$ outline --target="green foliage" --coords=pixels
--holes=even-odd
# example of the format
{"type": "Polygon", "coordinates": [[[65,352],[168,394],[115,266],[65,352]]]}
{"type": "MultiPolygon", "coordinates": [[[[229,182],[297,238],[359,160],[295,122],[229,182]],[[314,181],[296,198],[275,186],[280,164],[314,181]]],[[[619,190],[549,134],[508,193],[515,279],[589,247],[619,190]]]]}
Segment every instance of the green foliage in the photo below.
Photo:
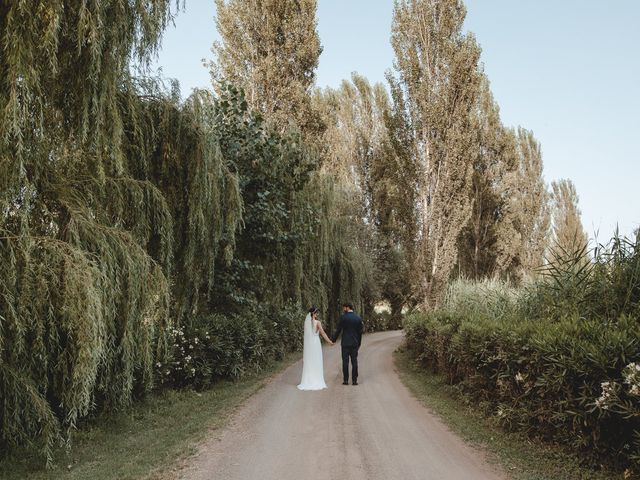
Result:
{"type": "Polygon", "coordinates": [[[310,203],[312,220],[308,225],[314,225],[312,235],[299,254],[297,259],[300,267],[300,292],[304,304],[312,303],[317,304],[326,315],[328,321],[325,327],[331,329],[336,325],[343,301],[352,301],[359,311],[364,311],[368,300],[375,289],[376,279],[374,275],[373,261],[365,246],[367,241],[364,231],[360,229],[349,202],[350,192],[340,184],[336,184],[333,175],[319,173],[313,179],[305,193],[310,203]]]}
{"type": "Polygon", "coordinates": [[[366,333],[401,329],[403,326],[403,317],[398,317],[389,312],[375,312],[368,314],[364,320],[364,330],[366,333]]]}
{"type": "Polygon", "coordinates": [[[541,270],[541,276],[548,281],[537,284],[536,288],[526,290],[526,297],[523,302],[523,306],[526,310],[526,315],[532,318],[558,318],[563,315],[574,314],[582,318],[595,318],[605,323],[613,323],[619,316],[626,315],[637,318],[640,313],[640,236],[634,240],[615,236],[608,245],[600,245],[592,251],[593,260],[589,260],[590,253],[585,244],[576,244],[573,248],[567,249],[558,247],[550,254],[550,263],[541,270]]]}
{"type": "Polygon", "coordinates": [[[215,110],[211,97],[198,92],[183,104],[156,79],[134,79],[128,68],[133,59],[143,64],[153,52],[170,15],[169,2],[104,2],[88,4],[81,2],[21,2],[0,6],[1,47],[0,70],[5,81],[0,86],[0,176],[2,183],[0,203],[0,373],[3,400],[0,407],[0,445],[5,446],[36,441],[48,458],[53,442],[64,441],[80,419],[100,409],[119,409],[153,387],[153,363],[167,355],[167,333],[172,309],[178,318],[202,305],[212,285],[215,260],[232,255],[242,207],[237,178],[226,168],[214,130],[215,110]]]}
{"type": "MultiPolygon", "coordinates": [[[[66,122],[66,128],[77,134],[75,140],[81,142],[87,141],[98,148],[117,149],[122,126],[118,105],[119,91],[131,60],[144,65],[157,49],[163,29],[172,18],[171,0],[148,2],[143,0],[87,2],[79,0],[54,0],[46,2],[27,0],[18,2],[5,2],[0,9],[0,29],[3,55],[0,59],[0,72],[3,82],[0,92],[0,124],[4,139],[16,141],[19,156],[9,163],[12,168],[11,177],[1,176],[9,182],[1,187],[13,186],[12,181],[30,173],[20,169],[20,165],[30,153],[33,136],[48,136],[52,121],[66,122]]],[[[121,157],[110,165],[118,168],[121,157]]]]}
{"type": "Polygon", "coordinates": [[[620,315],[640,316],[640,232],[637,232],[635,240],[629,239],[616,235],[608,246],[599,245],[594,253],[596,259],[600,259],[594,264],[589,290],[584,291],[585,298],[589,300],[589,309],[596,315],[602,318],[615,318],[620,315]]]}
{"type": "MultiPolygon", "coordinates": [[[[63,89],[38,90],[45,113],[38,125],[20,132],[11,129],[0,145],[2,176],[9,179],[0,210],[0,374],[3,401],[0,407],[0,445],[37,443],[49,459],[53,443],[66,440],[80,419],[97,412],[121,408],[154,387],[154,364],[168,365],[175,353],[170,332],[173,324],[194,337],[204,327],[219,341],[228,334],[230,344],[201,344],[200,368],[193,376],[184,364],[179,378],[176,364],[168,377],[172,386],[204,386],[221,377],[236,376],[299,346],[299,331],[293,324],[300,316],[285,307],[290,303],[317,303],[337,313],[339,300],[361,301],[370,265],[348,228],[349,217],[339,213],[343,192],[333,188],[329,179],[317,174],[317,158],[296,133],[277,134],[250,110],[241,91],[224,84],[219,97],[199,90],[183,103],[158,80],[132,77],[125,62],[118,71],[103,72],[110,118],[97,125],[81,116],[66,99],[74,94],[63,89]],[[14,141],[19,132],[25,144],[14,141]]],[[[60,14],[72,16],[79,12],[71,9],[60,14]]],[[[128,63],[130,53],[120,52],[128,63]]]]}
{"type": "MultiPolygon", "coordinates": [[[[390,78],[392,102],[383,87],[356,75],[338,91],[326,93],[322,113],[310,95],[321,48],[316,30],[316,0],[252,2],[218,0],[218,25],[225,45],[216,45],[215,94],[201,89],[182,102],[177,85],[145,77],[145,69],[173,15],[170,0],[36,1],[0,2],[0,360],[0,447],[37,444],[49,461],[54,443],[64,443],[81,420],[99,412],[121,409],[156,386],[204,388],[222,378],[236,378],[300,347],[302,305],[318,304],[332,330],[344,301],[352,301],[363,314],[368,330],[401,327],[403,305],[435,304],[456,262],[458,237],[471,213],[472,155],[496,142],[489,130],[479,143],[475,131],[485,117],[475,118],[480,85],[479,48],[471,35],[462,34],[464,9],[459,0],[405,0],[397,2],[392,41],[398,57],[398,79],[390,78]],[[391,316],[373,314],[373,305],[382,298],[390,302],[391,316]],[[416,13],[434,22],[420,22],[416,13]]],[[[636,317],[638,301],[637,247],[622,244],[611,256],[615,269],[598,262],[588,270],[588,283],[572,282],[571,295],[549,282],[516,299],[509,294],[474,315],[490,317],[500,303],[506,317],[512,302],[529,315],[563,322],[558,301],[579,305],[574,310],[612,319],[636,317]],[[615,295],[603,290],[608,283],[617,286],[615,295]]],[[[522,166],[533,171],[534,187],[519,189],[519,197],[541,199],[539,144],[524,130],[518,135],[522,166]]],[[[517,229],[523,239],[537,239],[545,229],[516,215],[517,229]]],[[[478,186],[492,184],[495,179],[476,178],[478,186]]],[[[497,106],[490,104],[486,115],[497,115],[497,106]]]]}
{"type": "Polygon", "coordinates": [[[175,387],[194,387],[200,389],[207,387],[218,380],[230,378],[237,379],[248,373],[262,370],[272,362],[283,359],[287,353],[299,350],[302,344],[302,322],[305,313],[293,304],[280,309],[267,304],[254,311],[247,311],[241,315],[227,315],[215,314],[197,318],[186,328],[177,327],[172,330],[173,354],[169,361],[156,363],[157,374],[163,384],[175,387]]]}
{"type": "Polygon", "coordinates": [[[579,261],[585,257],[580,252],[550,268],[543,280],[518,290],[497,282],[472,283],[462,280],[453,284],[443,309],[432,313],[412,315],[406,322],[407,343],[414,357],[423,365],[445,375],[451,383],[458,385],[506,427],[525,431],[531,435],[564,443],[574,448],[595,464],[605,459],[620,466],[640,470],[640,387],[639,383],[640,335],[638,327],[638,264],[640,257],[640,241],[615,239],[608,247],[598,251],[592,264],[587,268],[579,261]]]}
{"type": "Polygon", "coordinates": [[[291,281],[296,251],[312,232],[307,223],[308,218],[297,214],[301,209],[303,213],[309,208],[300,194],[309,181],[315,158],[296,134],[279,135],[265,125],[264,121],[258,114],[251,112],[242,92],[231,85],[222,85],[219,89],[222,95],[217,99],[218,115],[217,133],[226,160],[239,177],[239,190],[242,197],[244,229],[237,239],[237,256],[241,260],[221,269],[219,286],[215,300],[217,308],[231,311],[240,307],[232,296],[244,290],[256,303],[267,300],[278,304],[296,296],[291,281]]]}
{"type": "Polygon", "coordinates": [[[231,257],[242,206],[237,180],[224,163],[214,129],[215,111],[211,98],[198,92],[181,106],[155,82],[147,82],[119,92],[121,122],[125,127],[117,145],[124,159],[121,171],[98,176],[91,172],[92,147],[61,142],[61,147],[46,139],[32,144],[29,161],[55,159],[40,166],[43,176],[27,176],[1,217],[0,266],[4,281],[0,287],[0,314],[6,322],[2,334],[4,373],[19,376],[32,394],[4,403],[3,427],[0,437],[7,443],[21,443],[34,436],[42,437],[48,453],[53,442],[95,408],[117,408],[153,386],[152,364],[167,353],[166,333],[170,306],[179,319],[205,305],[213,284],[214,266],[219,257],[231,257]],[[37,405],[48,405],[47,415],[31,418],[36,395],[40,395],[37,405]]]}
{"type": "Polygon", "coordinates": [[[557,248],[563,250],[571,249],[576,245],[586,244],[588,241],[588,237],[585,231],[580,218],[581,213],[578,207],[578,197],[575,186],[571,180],[567,179],[562,179],[551,183],[552,218],[553,238],[551,248],[557,248]]]}
{"type": "Polygon", "coordinates": [[[127,167],[127,125],[133,124],[141,111],[143,87],[135,84],[127,72],[132,59],[144,63],[157,46],[162,30],[171,17],[168,1],[153,2],[25,2],[4,3],[0,10],[1,50],[0,137],[0,316],[0,383],[3,387],[0,411],[0,445],[21,444],[37,438],[47,457],[54,442],[59,440],[97,405],[115,407],[129,403],[133,395],[151,388],[153,356],[162,354],[164,333],[168,323],[169,274],[172,254],[172,224],[168,206],[156,186],[127,167]]]}
{"type": "Polygon", "coordinates": [[[372,304],[375,288],[372,263],[367,254],[367,232],[362,227],[362,214],[356,208],[361,202],[351,185],[339,181],[337,172],[325,169],[328,143],[324,135],[325,123],[311,97],[317,62],[322,49],[316,27],[316,0],[250,2],[231,0],[218,0],[216,25],[222,41],[214,43],[215,60],[210,64],[221,112],[226,119],[222,123],[223,150],[238,174],[244,203],[244,230],[238,238],[236,258],[229,266],[218,268],[214,304],[216,310],[236,314],[264,303],[283,305],[291,300],[303,305],[316,304],[327,314],[329,329],[336,320],[341,301],[349,300],[361,306],[372,304]]]}
{"type": "Polygon", "coordinates": [[[219,86],[217,135],[229,166],[238,175],[243,207],[243,230],[237,235],[235,257],[230,263],[218,266],[211,306],[215,311],[242,315],[264,304],[282,306],[292,301],[303,305],[317,304],[329,317],[331,326],[340,307],[339,302],[347,299],[359,303],[372,282],[371,261],[355,246],[364,242],[353,224],[352,212],[345,208],[348,192],[333,184],[332,177],[317,171],[319,162],[317,153],[303,141],[297,133],[279,134],[266,125],[261,116],[250,110],[243,93],[228,83],[219,86]]]}
{"type": "Polygon", "coordinates": [[[543,178],[542,157],[540,146],[532,133],[521,128],[516,130],[503,126],[499,114],[499,108],[492,96],[488,78],[483,74],[476,106],[472,112],[472,128],[475,133],[471,195],[472,201],[472,215],[459,236],[457,268],[461,275],[478,280],[495,276],[518,283],[533,274],[533,270],[541,265],[548,242],[549,218],[548,196],[543,178]]]}
{"type": "Polygon", "coordinates": [[[396,111],[405,110],[403,114],[397,115],[395,123],[406,121],[399,134],[409,136],[409,157],[417,176],[416,200],[415,204],[418,229],[416,237],[416,256],[411,259],[416,275],[414,286],[419,303],[427,309],[440,305],[457,260],[459,237],[470,220],[472,212],[473,162],[477,145],[477,128],[472,119],[479,98],[481,83],[480,49],[473,34],[462,31],[466,10],[461,0],[400,0],[395,2],[391,33],[391,43],[395,53],[394,66],[397,75],[388,74],[396,111]]]}
{"type": "Polygon", "coordinates": [[[236,245],[236,234],[242,223],[243,200],[238,176],[231,161],[223,155],[224,144],[220,137],[225,133],[222,127],[223,117],[214,97],[208,91],[197,91],[182,105],[161,99],[149,103],[145,126],[149,131],[147,140],[151,156],[147,164],[137,151],[130,157],[140,162],[133,165],[136,170],[149,171],[148,175],[162,192],[168,203],[173,221],[174,261],[171,276],[174,283],[174,309],[177,319],[182,322],[202,310],[206,310],[214,288],[216,263],[226,264],[230,262],[236,245]]]}
{"type": "Polygon", "coordinates": [[[251,109],[264,115],[267,122],[280,133],[299,128],[311,142],[322,128],[311,105],[309,94],[313,86],[318,60],[322,50],[318,33],[316,16],[317,0],[262,0],[258,2],[242,0],[216,0],[216,26],[222,42],[214,42],[213,49],[215,60],[209,63],[214,84],[221,80],[230,82],[245,92],[251,109]]]}
{"type": "Polygon", "coordinates": [[[406,155],[398,151],[399,144],[393,137],[397,127],[391,112],[392,107],[388,93],[382,84],[371,85],[368,80],[354,72],[350,81],[343,81],[339,89],[328,88],[315,92],[314,101],[327,127],[323,135],[322,171],[327,172],[343,192],[344,209],[349,219],[348,229],[352,230],[359,247],[370,259],[377,277],[375,282],[367,286],[365,297],[366,314],[370,316],[374,300],[381,298],[388,301],[397,319],[403,306],[409,299],[411,292],[411,278],[408,266],[409,254],[415,240],[415,189],[417,178],[406,155]]]}

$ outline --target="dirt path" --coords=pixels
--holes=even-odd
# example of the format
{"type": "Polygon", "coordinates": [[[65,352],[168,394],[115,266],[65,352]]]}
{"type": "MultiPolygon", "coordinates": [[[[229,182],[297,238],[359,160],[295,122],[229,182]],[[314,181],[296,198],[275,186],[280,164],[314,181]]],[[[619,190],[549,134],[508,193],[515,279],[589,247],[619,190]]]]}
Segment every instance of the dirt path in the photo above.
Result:
{"type": "Polygon", "coordinates": [[[482,455],[467,446],[412,396],[400,381],[393,367],[392,353],[402,340],[402,332],[385,332],[365,336],[360,353],[360,386],[342,386],[339,346],[325,348],[325,380],[330,388],[320,392],[299,392],[296,387],[301,374],[301,361],[290,367],[240,409],[227,429],[216,431],[198,449],[198,453],[187,461],[176,477],[185,480],[303,480],[468,480],[499,479],[505,478],[483,460],[482,455]]]}

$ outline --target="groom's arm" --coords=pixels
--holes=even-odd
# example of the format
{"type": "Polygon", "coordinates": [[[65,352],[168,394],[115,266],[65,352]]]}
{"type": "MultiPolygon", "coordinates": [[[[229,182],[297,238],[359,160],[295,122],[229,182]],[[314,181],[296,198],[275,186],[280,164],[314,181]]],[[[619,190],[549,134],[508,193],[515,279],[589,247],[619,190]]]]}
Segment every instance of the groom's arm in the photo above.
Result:
{"type": "Polygon", "coordinates": [[[342,316],[341,316],[338,322],[335,333],[334,334],[331,339],[335,343],[337,340],[343,328],[343,321],[342,316]]]}
{"type": "Polygon", "coordinates": [[[363,321],[361,318],[359,323],[357,327],[358,341],[358,348],[360,347],[362,338],[363,328],[363,321]]]}

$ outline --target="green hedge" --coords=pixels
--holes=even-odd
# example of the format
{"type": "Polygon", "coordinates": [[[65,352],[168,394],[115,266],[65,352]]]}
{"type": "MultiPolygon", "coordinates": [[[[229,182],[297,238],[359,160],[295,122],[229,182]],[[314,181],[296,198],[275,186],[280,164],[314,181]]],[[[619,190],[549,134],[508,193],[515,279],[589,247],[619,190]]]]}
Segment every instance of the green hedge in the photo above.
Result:
{"type": "Polygon", "coordinates": [[[280,360],[288,353],[300,350],[302,346],[302,320],[306,314],[294,305],[279,308],[267,305],[244,313],[230,315],[214,314],[196,318],[189,327],[176,328],[172,330],[173,354],[168,362],[155,364],[159,383],[178,388],[184,387],[205,388],[221,378],[238,378],[248,372],[259,371],[275,360],[280,360]]]}
{"type": "MultiPolygon", "coordinates": [[[[249,309],[241,314],[213,314],[196,318],[190,326],[175,328],[171,331],[173,353],[169,361],[156,363],[157,383],[165,386],[178,388],[191,387],[199,389],[205,388],[222,378],[238,378],[246,373],[260,370],[273,361],[282,359],[286,354],[301,350],[303,335],[303,322],[306,313],[296,305],[292,304],[282,308],[266,305],[258,307],[254,310],[249,309]]],[[[371,332],[401,328],[388,314],[375,314],[365,319],[365,332],[371,332]]]]}
{"type": "Polygon", "coordinates": [[[613,323],[586,320],[574,317],[552,322],[463,317],[452,312],[412,315],[404,324],[409,349],[422,365],[446,376],[451,383],[459,386],[506,427],[525,431],[532,435],[571,446],[593,461],[611,460],[618,465],[640,467],[640,349],[638,320],[624,315],[613,323]]]}

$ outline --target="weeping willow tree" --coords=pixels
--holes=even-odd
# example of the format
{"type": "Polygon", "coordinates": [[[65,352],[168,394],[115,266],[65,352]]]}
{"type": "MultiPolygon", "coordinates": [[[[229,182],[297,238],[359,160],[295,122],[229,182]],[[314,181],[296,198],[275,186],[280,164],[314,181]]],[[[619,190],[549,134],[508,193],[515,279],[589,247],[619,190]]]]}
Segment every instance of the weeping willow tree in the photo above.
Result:
{"type": "MultiPolygon", "coordinates": [[[[173,317],[180,323],[189,322],[193,316],[208,308],[214,288],[216,263],[230,265],[236,245],[236,233],[242,225],[243,202],[237,169],[223,150],[225,144],[219,103],[209,91],[197,91],[181,106],[176,99],[163,98],[161,91],[156,99],[145,102],[147,133],[142,135],[141,140],[149,145],[150,156],[132,154],[132,171],[149,171],[144,174],[162,193],[168,204],[174,224],[173,232],[173,262],[170,275],[172,281],[173,317]]],[[[149,245],[152,253],[155,245],[149,245]]]]}
{"type": "Polygon", "coordinates": [[[297,256],[299,295],[304,304],[316,304],[327,314],[328,324],[331,329],[335,326],[340,313],[342,302],[352,301],[359,311],[370,313],[377,298],[377,280],[373,258],[370,254],[370,241],[361,225],[361,219],[354,210],[353,192],[343,183],[336,181],[336,177],[325,172],[317,171],[303,194],[306,198],[310,217],[303,224],[309,228],[309,237],[298,249],[297,256]]]}
{"type": "Polygon", "coordinates": [[[214,99],[201,92],[182,105],[156,81],[138,80],[130,73],[130,64],[144,67],[157,48],[162,31],[172,17],[170,0],[151,2],[141,0],[89,2],[56,0],[48,2],[3,2],[0,6],[0,79],[0,270],[0,445],[18,444],[37,439],[49,460],[52,446],[94,408],[117,408],[152,387],[154,361],[166,355],[166,334],[172,307],[180,317],[206,303],[213,286],[213,265],[220,258],[229,263],[242,210],[237,177],[223,158],[214,126],[216,119],[214,99]]]}
{"type": "MultiPolygon", "coordinates": [[[[331,150],[327,142],[327,149],[315,153],[316,162],[308,183],[298,196],[295,213],[296,223],[302,231],[307,232],[295,251],[295,297],[305,305],[316,304],[327,314],[328,327],[336,326],[343,302],[353,302],[359,312],[363,312],[366,317],[373,312],[373,306],[379,299],[379,277],[376,273],[374,249],[375,243],[375,229],[366,221],[364,193],[354,181],[355,172],[347,172],[335,164],[328,166],[328,160],[331,150]]],[[[323,135],[321,143],[327,139],[323,135]]]]}

